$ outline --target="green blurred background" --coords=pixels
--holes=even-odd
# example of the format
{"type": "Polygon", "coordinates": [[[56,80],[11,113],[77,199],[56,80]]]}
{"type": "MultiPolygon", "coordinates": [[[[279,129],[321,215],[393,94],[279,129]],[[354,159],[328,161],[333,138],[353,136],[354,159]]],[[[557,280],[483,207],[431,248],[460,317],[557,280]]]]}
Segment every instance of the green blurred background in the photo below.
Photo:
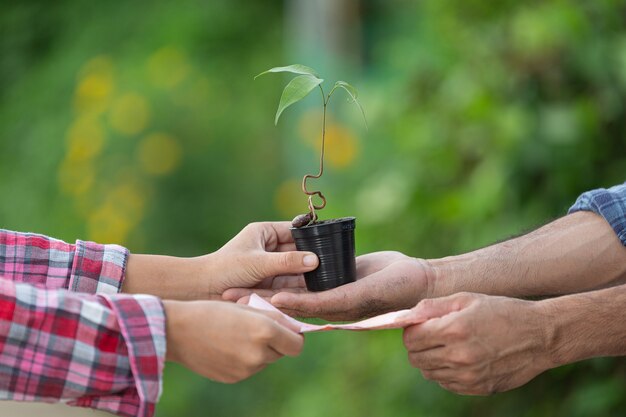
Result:
{"type": "MultiPolygon", "coordinates": [[[[321,217],[358,216],[357,252],[391,249],[422,257],[437,257],[467,251],[535,227],[565,213],[580,192],[625,181],[626,5],[618,0],[550,1],[475,0],[365,1],[350,0],[89,2],[61,0],[2,3],[0,16],[0,228],[46,233],[72,242],[78,238],[125,244],[131,251],[190,256],[215,250],[251,221],[290,218],[306,210],[306,200],[299,190],[300,176],[316,170],[320,132],[320,103],[316,94],[286,111],[278,127],[273,126],[275,107],[287,78],[278,75],[253,81],[254,75],[270,67],[298,62],[315,68],[330,82],[341,78],[358,87],[371,129],[364,130],[357,110],[339,98],[330,105],[327,172],[317,184],[329,200],[321,217]]],[[[284,360],[237,386],[208,382],[179,367],[167,365],[158,416],[502,416],[622,416],[626,401],[626,363],[620,359],[599,359],[549,371],[521,389],[487,398],[457,397],[426,381],[408,363],[398,330],[364,333],[340,332],[308,335],[302,356],[284,360]]]]}

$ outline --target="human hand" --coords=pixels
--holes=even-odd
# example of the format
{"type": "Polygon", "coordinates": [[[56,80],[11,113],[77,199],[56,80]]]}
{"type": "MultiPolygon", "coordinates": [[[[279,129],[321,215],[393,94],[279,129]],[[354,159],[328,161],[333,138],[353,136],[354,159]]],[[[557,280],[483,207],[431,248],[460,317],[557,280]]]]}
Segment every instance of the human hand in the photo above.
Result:
{"type": "Polygon", "coordinates": [[[311,252],[301,252],[297,251],[291,234],[289,222],[264,222],[250,224],[219,250],[211,254],[201,258],[204,263],[204,276],[209,277],[209,288],[208,292],[210,296],[219,296],[228,289],[241,287],[258,289],[287,288],[291,286],[299,286],[304,284],[302,273],[315,269],[318,264],[317,256],[311,252]]]}
{"type": "Polygon", "coordinates": [[[242,305],[217,301],[199,301],[185,302],[164,300],[164,304],[166,316],[167,360],[179,363],[202,376],[221,382],[234,383],[247,378],[285,355],[296,356],[301,352],[304,339],[288,321],[275,312],[269,312],[253,309],[242,305]]]}
{"type": "Polygon", "coordinates": [[[250,223],[242,231],[216,252],[207,255],[191,258],[182,258],[158,255],[130,254],[121,292],[135,294],[151,294],[166,299],[188,300],[207,299],[220,299],[225,290],[232,287],[259,288],[285,288],[304,285],[302,273],[317,268],[318,260],[314,253],[297,251],[291,235],[289,222],[250,223]]]}
{"type": "Polygon", "coordinates": [[[403,339],[412,366],[419,368],[426,379],[435,381],[445,389],[461,394],[484,395],[505,391],[521,386],[542,372],[554,366],[548,354],[547,313],[538,303],[511,298],[490,296],[470,293],[459,293],[447,297],[422,300],[410,313],[421,319],[429,319],[423,323],[408,327],[404,331],[403,339]]]}
{"type": "Polygon", "coordinates": [[[229,300],[236,300],[247,296],[253,292],[271,301],[274,306],[293,316],[304,317],[316,317],[332,320],[348,321],[378,315],[386,312],[408,308],[429,295],[429,284],[432,280],[432,271],[425,261],[409,257],[398,252],[386,251],[359,256],[356,260],[357,272],[357,281],[324,292],[307,292],[303,279],[292,279],[290,288],[250,289],[234,288],[224,292],[223,297],[229,300]]]}

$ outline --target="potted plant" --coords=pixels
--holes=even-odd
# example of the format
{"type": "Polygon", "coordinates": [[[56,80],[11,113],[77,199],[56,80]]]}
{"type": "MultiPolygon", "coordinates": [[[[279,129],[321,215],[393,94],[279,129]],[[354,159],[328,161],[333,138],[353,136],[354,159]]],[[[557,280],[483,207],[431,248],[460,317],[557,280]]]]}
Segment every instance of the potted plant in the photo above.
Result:
{"type": "Polygon", "coordinates": [[[315,252],[320,262],[318,268],[305,274],[306,288],[311,291],[322,291],[355,281],[356,277],[355,248],[355,237],[356,217],[347,217],[320,221],[316,212],[326,207],[326,199],[321,191],[308,191],[307,180],[311,178],[320,178],[324,171],[324,154],[327,108],[331,98],[337,90],[343,90],[349,95],[348,100],[357,105],[365,121],[365,115],[363,109],[357,100],[357,90],[347,82],[337,81],[326,95],[322,86],[324,80],[320,78],[316,71],[303,65],[296,64],[283,67],[276,67],[263,72],[254,78],[270,73],[291,73],[297,75],[284,87],[275,117],[275,125],[285,109],[304,98],[315,89],[320,88],[323,108],[320,164],[318,174],[304,174],[301,189],[308,199],[308,212],[295,217],[292,222],[291,232],[298,250],[315,252]],[[318,196],[321,201],[317,206],[313,201],[314,196],[318,196]]]}

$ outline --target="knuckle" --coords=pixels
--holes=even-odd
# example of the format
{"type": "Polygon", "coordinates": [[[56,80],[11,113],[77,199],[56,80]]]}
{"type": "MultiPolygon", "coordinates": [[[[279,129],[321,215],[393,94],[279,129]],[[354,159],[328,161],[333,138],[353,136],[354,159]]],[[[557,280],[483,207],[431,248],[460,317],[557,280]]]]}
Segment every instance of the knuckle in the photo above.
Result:
{"type": "Polygon", "coordinates": [[[483,394],[481,395],[493,395],[499,393],[501,390],[498,384],[492,381],[488,381],[485,385],[483,389],[483,394]]]}
{"type": "Polygon", "coordinates": [[[252,370],[265,362],[265,358],[261,350],[255,349],[247,353],[244,359],[243,364],[243,370],[245,373],[245,377],[249,376],[252,372],[252,370]]]}
{"type": "Polygon", "coordinates": [[[451,356],[451,362],[457,365],[469,365],[473,363],[473,355],[468,351],[464,349],[460,349],[451,356]]]}
{"type": "Polygon", "coordinates": [[[462,372],[459,376],[459,381],[465,384],[469,385],[473,384],[477,382],[477,375],[475,372],[471,371],[465,371],[467,372],[462,372]]]}
{"type": "Polygon", "coordinates": [[[421,370],[421,373],[424,379],[431,381],[435,378],[433,378],[433,373],[430,371],[425,370],[421,370]]]}
{"type": "Polygon", "coordinates": [[[466,326],[460,321],[455,321],[446,327],[444,331],[444,335],[451,339],[461,340],[465,338],[468,332],[466,326]]]}
{"type": "Polygon", "coordinates": [[[296,265],[296,258],[295,254],[291,253],[285,253],[284,255],[279,257],[277,260],[277,265],[283,269],[286,269],[292,267],[295,263],[296,265]]]}
{"type": "Polygon", "coordinates": [[[256,331],[255,329],[254,339],[257,343],[265,345],[274,337],[274,330],[273,326],[264,323],[261,325],[257,326],[256,331]]]}
{"type": "Polygon", "coordinates": [[[413,327],[408,327],[410,328],[406,328],[403,332],[402,338],[404,346],[409,350],[410,350],[414,342],[413,327]]]}
{"type": "Polygon", "coordinates": [[[433,300],[434,299],[426,298],[424,299],[423,299],[417,304],[416,309],[428,309],[432,307],[434,303],[433,300]]]}

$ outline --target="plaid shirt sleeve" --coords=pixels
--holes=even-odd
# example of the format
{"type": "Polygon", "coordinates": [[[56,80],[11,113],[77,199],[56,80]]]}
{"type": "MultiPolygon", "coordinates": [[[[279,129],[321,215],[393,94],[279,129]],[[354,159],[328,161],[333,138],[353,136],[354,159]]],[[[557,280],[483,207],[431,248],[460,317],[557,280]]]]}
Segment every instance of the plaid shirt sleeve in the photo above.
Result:
{"type": "Polygon", "coordinates": [[[12,232],[0,229],[0,276],[9,279],[51,289],[62,288],[78,292],[115,294],[121,289],[128,254],[128,250],[120,246],[114,245],[104,245],[79,240],[74,244],[69,244],[59,240],[36,234],[12,232]]]}
{"type": "Polygon", "coordinates": [[[45,289],[28,284],[0,278],[0,399],[28,401],[65,402],[71,405],[101,409],[123,416],[152,416],[161,391],[161,381],[165,352],[164,311],[158,298],[146,295],[96,295],[71,292],[63,289],[45,289]]]}
{"type": "Polygon", "coordinates": [[[586,192],[579,196],[574,205],[569,209],[568,213],[573,213],[579,211],[592,211],[602,216],[611,226],[624,246],[626,246],[626,183],[614,186],[608,189],[597,189],[586,192]]]}

